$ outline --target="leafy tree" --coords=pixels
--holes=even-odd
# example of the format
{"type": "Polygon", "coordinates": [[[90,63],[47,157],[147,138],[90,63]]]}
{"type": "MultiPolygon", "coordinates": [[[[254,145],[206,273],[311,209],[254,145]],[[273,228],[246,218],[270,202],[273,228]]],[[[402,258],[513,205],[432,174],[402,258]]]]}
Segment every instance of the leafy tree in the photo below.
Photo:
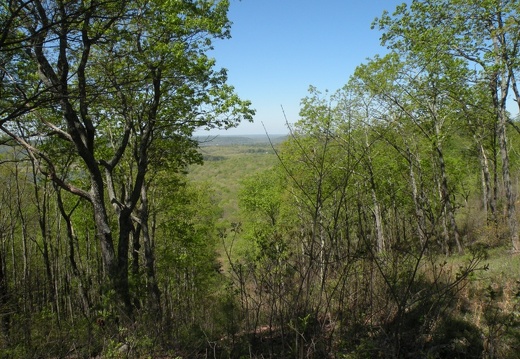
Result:
{"type": "MultiPolygon", "coordinates": [[[[198,184],[186,183],[182,175],[172,176],[168,170],[161,170],[157,175],[157,179],[162,184],[149,190],[150,232],[157,275],[158,290],[164,295],[160,305],[163,309],[161,317],[156,316],[152,317],[159,322],[153,325],[159,337],[167,338],[166,333],[161,333],[161,328],[168,328],[174,337],[185,345],[191,343],[202,346],[206,345],[203,333],[213,339],[222,332],[218,319],[220,315],[218,303],[223,290],[224,279],[221,270],[221,265],[218,254],[219,235],[217,229],[217,221],[221,215],[221,211],[216,204],[212,190],[208,184],[198,184]]],[[[141,276],[150,286],[150,276],[141,276]]]]}
{"type": "MultiPolygon", "coordinates": [[[[125,305],[127,313],[131,313],[131,298],[128,282],[128,257],[133,214],[141,198],[150,161],[161,161],[161,152],[155,144],[189,138],[196,127],[234,127],[243,119],[251,120],[252,112],[247,101],[240,100],[226,82],[226,72],[214,70],[214,61],[206,56],[213,39],[229,38],[228,1],[140,1],[44,2],[35,0],[10,2],[2,8],[3,21],[1,30],[2,88],[15,89],[2,99],[1,130],[26,148],[38,163],[38,168],[61,188],[91,203],[104,266],[109,285],[125,305]],[[73,151],[74,165],[85,180],[76,184],[60,166],[60,158],[41,147],[33,139],[54,140],[59,149],[73,151]],[[111,223],[106,193],[118,222],[117,229],[111,223]],[[116,182],[118,171],[126,180],[116,182]],[[114,242],[114,233],[117,233],[117,249],[114,242]]],[[[190,162],[191,150],[176,158],[182,162],[190,162]]]]}
{"type": "MultiPolygon", "coordinates": [[[[432,66],[428,70],[409,60],[399,61],[395,53],[381,59],[377,58],[365,65],[360,65],[356,71],[357,79],[363,83],[366,89],[386,103],[385,108],[395,108],[411,126],[415,127],[416,133],[431,144],[438,175],[435,179],[438,185],[441,207],[443,213],[445,250],[448,252],[450,237],[453,238],[459,252],[463,250],[459,238],[452,195],[449,187],[443,143],[447,140],[455,127],[457,118],[454,114],[458,110],[452,99],[453,90],[446,86],[447,79],[453,79],[457,76],[453,71],[447,74],[432,66]],[[380,86],[381,82],[386,84],[380,86]],[[378,76],[373,76],[374,72],[378,76]]],[[[385,115],[391,117],[392,113],[390,109],[385,115]]],[[[456,64],[452,67],[457,70],[456,64]]]]}
{"type": "MultiPolygon", "coordinates": [[[[467,69],[475,68],[475,79],[485,84],[489,98],[493,105],[498,143],[502,165],[502,178],[504,186],[509,230],[514,251],[520,248],[516,214],[515,197],[512,186],[506,124],[510,121],[507,110],[508,97],[511,90],[516,101],[520,98],[517,83],[516,74],[518,67],[517,57],[520,40],[520,28],[516,19],[520,5],[515,1],[487,1],[477,2],[469,0],[451,1],[446,0],[424,1],[413,0],[409,7],[405,4],[399,6],[393,14],[384,13],[374,24],[384,31],[382,42],[391,48],[418,58],[425,64],[436,64],[447,67],[458,58],[467,69]]],[[[454,77],[452,87],[460,85],[454,77]]]]}
{"type": "MultiPolygon", "coordinates": [[[[306,353],[317,355],[340,349],[354,357],[400,357],[412,353],[419,356],[433,355],[439,347],[447,348],[448,355],[455,355],[459,349],[448,345],[453,340],[471,343],[459,350],[471,354],[482,351],[482,341],[476,328],[458,319],[451,304],[471,273],[478,269],[483,254],[477,250],[455,276],[438,258],[444,238],[445,203],[440,193],[439,142],[446,164],[445,175],[453,181],[461,176],[452,167],[453,160],[461,157],[460,132],[457,128],[451,98],[439,99],[439,118],[429,114],[427,105],[436,100],[423,80],[410,81],[398,57],[394,62],[368,63],[375,83],[364,77],[353,78],[344,88],[331,95],[311,88],[309,96],[302,100],[301,120],[296,123],[289,139],[280,147],[278,168],[258,175],[242,183],[241,208],[247,211],[240,235],[250,242],[253,256],[232,257],[229,266],[246,332],[253,344],[259,336],[270,348],[258,348],[254,353],[269,352],[284,356],[306,353]],[[466,328],[463,334],[455,338],[450,330],[451,324],[466,328]],[[409,92],[402,94],[399,84],[410,84],[409,92]],[[377,92],[376,83],[384,90],[377,92]]],[[[458,186],[448,187],[453,204],[458,186]]]]}

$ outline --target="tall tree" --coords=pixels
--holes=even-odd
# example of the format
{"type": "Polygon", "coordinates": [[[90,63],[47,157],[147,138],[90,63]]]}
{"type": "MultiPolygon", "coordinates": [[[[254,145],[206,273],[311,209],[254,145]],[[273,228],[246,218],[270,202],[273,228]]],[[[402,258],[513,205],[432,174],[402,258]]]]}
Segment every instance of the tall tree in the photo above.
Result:
{"type": "Polygon", "coordinates": [[[62,188],[90,202],[96,226],[107,283],[131,312],[131,304],[128,283],[128,255],[133,213],[141,197],[150,160],[157,139],[174,141],[176,137],[188,138],[197,127],[234,127],[243,119],[251,120],[253,112],[249,107],[249,102],[240,100],[226,82],[226,72],[214,70],[214,61],[206,56],[213,39],[230,37],[227,15],[228,1],[199,0],[174,2],[159,0],[128,1],[122,0],[96,1],[10,1],[2,10],[1,47],[2,69],[2,89],[13,89],[3,98],[0,129],[25,147],[37,161],[40,170],[62,188]],[[84,185],[73,184],[72,179],[59,170],[59,159],[36,145],[34,138],[56,138],[58,146],[73,152],[76,158],[76,167],[85,178],[84,185]],[[116,229],[110,221],[106,193],[119,223],[116,229]],[[118,186],[113,178],[118,170],[125,174],[127,183],[118,186]],[[128,166],[123,165],[123,158],[127,159],[128,166]]]}
{"type": "Polygon", "coordinates": [[[520,250],[520,246],[516,213],[515,197],[510,172],[507,127],[509,119],[507,110],[509,93],[511,89],[519,107],[520,93],[518,89],[516,74],[518,67],[517,60],[520,42],[520,26],[517,19],[520,4],[513,0],[495,0],[485,1],[463,0],[442,0],[424,1],[414,0],[409,6],[405,4],[399,6],[393,14],[384,13],[382,17],[375,22],[384,32],[381,42],[393,49],[412,54],[429,63],[436,62],[441,64],[454,58],[462,59],[468,68],[475,68],[480,80],[488,84],[488,94],[492,100],[496,121],[496,130],[502,165],[502,178],[504,187],[509,230],[513,249],[520,250]]]}
{"type": "MultiPolygon", "coordinates": [[[[434,166],[436,170],[432,179],[438,184],[439,204],[443,226],[443,242],[447,252],[452,238],[459,252],[463,250],[459,239],[457,225],[455,219],[455,207],[449,185],[443,145],[453,128],[456,113],[449,87],[446,87],[446,78],[454,75],[453,69],[458,69],[456,64],[451,68],[449,73],[434,66],[426,66],[412,57],[400,58],[395,52],[382,58],[378,57],[357,68],[354,79],[362,84],[360,85],[384,103],[387,110],[383,117],[393,122],[395,114],[399,114],[400,120],[405,120],[411,133],[424,139],[431,145],[430,156],[434,157],[434,166]]],[[[413,168],[411,173],[411,184],[415,183],[413,168]]],[[[417,209],[417,219],[422,217],[421,211],[417,209]]],[[[411,160],[409,156],[409,150],[401,151],[411,160]]],[[[417,190],[413,196],[417,199],[417,190]]]]}

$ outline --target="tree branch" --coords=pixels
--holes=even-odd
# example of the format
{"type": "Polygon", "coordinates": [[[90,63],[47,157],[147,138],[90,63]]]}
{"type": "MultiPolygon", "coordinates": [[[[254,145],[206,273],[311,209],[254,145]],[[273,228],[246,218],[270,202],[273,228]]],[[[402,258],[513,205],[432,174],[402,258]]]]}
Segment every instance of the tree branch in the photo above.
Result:
{"type": "Polygon", "coordinates": [[[18,143],[27,150],[28,154],[33,158],[38,165],[38,168],[41,173],[48,177],[59,186],[65,190],[71,193],[79,196],[90,201],[91,201],[91,197],[89,193],[66,182],[57,175],[54,165],[47,155],[41,151],[31,145],[21,137],[10,131],[6,128],[4,126],[0,126],[0,129],[3,131],[18,143]],[[49,168],[49,172],[45,171],[41,166],[38,157],[45,161],[49,168]]]}

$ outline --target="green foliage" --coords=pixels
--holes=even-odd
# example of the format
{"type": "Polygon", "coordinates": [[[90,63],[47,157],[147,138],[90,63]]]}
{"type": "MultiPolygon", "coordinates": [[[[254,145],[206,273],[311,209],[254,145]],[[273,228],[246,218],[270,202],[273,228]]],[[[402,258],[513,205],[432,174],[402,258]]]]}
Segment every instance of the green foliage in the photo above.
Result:
{"type": "MultiPolygon", "coordinates": [[[[152,344],[129,329],[137,316],[144,317],[156,332],[165,327],[158,314],[184,321],[183,329],[203,326],[202,332],[214,329],[202,319],[212,310],[212,290],[218,289],[219,268],[215,252],[217,210],[205,188],[186,187],[177,177],[189,165],[201,162],[202,158],[191,135],[198,128],[229,128],[252,118],[251,103],[239,98],[227,81],[227,70],[215,68],[215,60],[206,55],[214,41],[230,37],[227,1],[144,1],[128,2],[115,0],[103,2],[78,2],[30,1],[23,4],[2,4],[0,48],[2,93],[0,119],[2,132],[26,152],[12,163],[30,163],[15,169],[9,179],[15,186],[2,193],[2,198],[13,198],[3,213],[9,213],[8,233],[1,232],[0,273],[2,308],[17,308],[31,326],[14,325],[12,311],[6,312],[2,334],[9,338],[27,340],[26,355],[48,336],[57,347],[61,344],[61,326],[57,325],[56,333],[41,331],[38,316],[47,307],[57,323],[78,323],[83,320],[104,329],[104,355],[117,357],[116,346],[125,344],[136,355],[151,348],[152,344]],[[14,334],[23,327],[24,337],[14,334]]],[[[69,356],[50,346],[40,356],[69,356]]],[[[78,347],[91,340],[91,336],[81,336],[78,347]]],[[[161,339],[170,339],[176,335],[168,332],[161,339]]]]}
{"type": "MultiPolygon", "coordinates": [[[[215,223],[219,215],[218,209],[212,201],[209,188],[202,185],[184,185],[172,180],[169,187],[164,179],[164,192],[157,193],[158,229],[157,244],[161,258],[159,262],[160,268],[159,273],[167,278],[172,275],[171,270],[182,271],[187,270],[194,271],[199,280],[207,280],[209,272],[214,271],[215,251],[217,236],[215,223]]],[[[195,285],[201,289],[205,287],[202,282],[195,285]]]]}
{"type": "Polygon", "coordinates": [[[229,38],[228,1],[153,1],[43,2],[39,11],[30,11],[36,0],[20,8],[2,6],[0,123],[10,148],[0,148],[0,348],[6,357],[104,357],[111,358],[168,356],[257,357],[339,357],[514,358],[520,341],[518,286],[514,275],[519,259],[500,246],[515,235],[513,184],[519,161],[506,154],[518,152],[519,134],[508,135],[516,125],[504,108],[509,89],[518,97],[514,86],[518,43],[517,2],[413,1],[375,20],[391,53],[360,65],[346,86],[333,94],[311,87],[288,139],[274,148],[254,138],[217,138],[209,143],[191,136],[197,128],[230,128],[255,114],[248,101],[241,100],[227,82],[227,74],[207,55],[215,40],[229,38]]]}
{"type": "Polygon", "coordinates": [[[243,221],[239,216],[238,195],[240,191],[240,181],[242,179],[269,168],[275,165],[277,160],[273,150],[267,143],[248,144],[234,145],[236,144],[227,145],[231,141],[233,144],[234,137],[221,139],[217,138],[215,143],[211,142],[202,145],[201,152],[205,159],[204,166],[190,166],[188,176],[189,179],[198,183],[205,183],[210,186],[214,192],[214,197],[218,204],[223,210],[222,221],[226,223],[237,222],[243,221]]]}

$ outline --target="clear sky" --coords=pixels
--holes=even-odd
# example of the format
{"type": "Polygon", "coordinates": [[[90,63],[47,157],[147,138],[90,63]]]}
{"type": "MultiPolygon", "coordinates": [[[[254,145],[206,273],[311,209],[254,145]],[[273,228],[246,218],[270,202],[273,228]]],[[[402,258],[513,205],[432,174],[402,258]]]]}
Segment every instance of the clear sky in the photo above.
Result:
{"type": "MultiPolygon", "coordinates": [[[[256,111],[254,124],[242,123],[238,128],[217,134],[265,134],[262,122],[269,134],[282,134],[288,132],[282,110],[282,105],[289,123],[297,122],[301,98],[306,96],[310,85],[333,92],[345,85],[355,68],[368,58],[385,52],[379,41],[381,33],[370,28],[372,21],[386,10],[392,12],[403,0],[231,0],[229,17],[232,22],[231,39],[215,42],[215,51],[211,54],[217,61],[217,66],[228,68],[229,84],[233,85],[241,98],[250,100],[256,111]]],[[[209,132],[197,132],[200,136],[209,132]]]]}

